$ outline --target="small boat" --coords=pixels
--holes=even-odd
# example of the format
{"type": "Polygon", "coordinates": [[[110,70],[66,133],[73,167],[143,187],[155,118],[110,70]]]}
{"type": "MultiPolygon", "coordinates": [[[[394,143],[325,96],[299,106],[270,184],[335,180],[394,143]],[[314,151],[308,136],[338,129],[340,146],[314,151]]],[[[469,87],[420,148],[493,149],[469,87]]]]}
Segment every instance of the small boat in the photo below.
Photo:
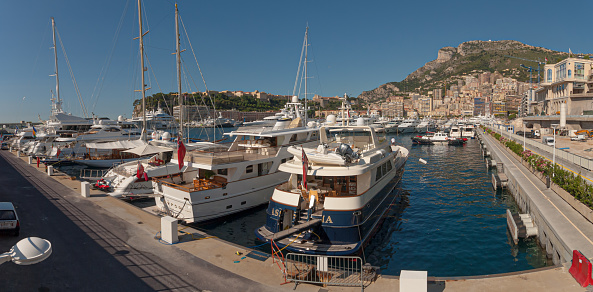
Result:
{"type": "Polygon", "coordinates": [[[436,132],[438,133],[431,132],[427,132],[427,134],[422,136],[418,135],[414,137],[411,138],[414,144],[429,145],[431,145],[435,143],[447,143],[450,138],[444,133],[442,132],[436,132]]]}
{"type": "Polygon", "coordinates": [[[468,139],[466,138],[450,138],[448,141],[448,145],[457,146],[462,146],[466,143],[468,139]]]}
{"type": "Polygon", "coordinates": [[[428,138],[427,138],[423,136],[418,135],[418,136],[411,137],[413,144],[420,145],[433,145],[434,143],[433,141],[428,138]]]}

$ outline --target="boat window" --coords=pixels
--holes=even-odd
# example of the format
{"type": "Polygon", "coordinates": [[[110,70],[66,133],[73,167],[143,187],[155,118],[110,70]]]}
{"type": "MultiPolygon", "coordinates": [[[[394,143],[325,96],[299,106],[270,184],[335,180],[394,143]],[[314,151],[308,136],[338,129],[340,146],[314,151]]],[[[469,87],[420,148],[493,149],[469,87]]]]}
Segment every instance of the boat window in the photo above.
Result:
{"type": "Polygon", "coordinates": [[[288,160],[285,158],[281,160],[281,163],[284,163],[288,160]]]}
{"type": "Polygon", "coordinates": [[[228,173],[228,169],[218,169],[217,172],[217,174],[223,175],[227,175],[228,173]]]}
{"type": "Polygon", "coordinates": [[[248,165],[246,168],[246,173],[252,173],[253,171],[253,165],[248,165]]]}
{"type": "Polygon", "coordinates": [[[391,171],[392,169],[392,164],[390,160],[389,161],[388,160],[386,164],[387,166],[387,172],[391,171]]]}
{"type": "Polygon", "coordinates": [[[387,173],[387,167],[385,162],[383,165],[382,163],[381,170],[382,168],[382,173],[385,174],[387,173]]]}
{"type": "Polygon", "coordinates": [[[382,171],[381,167],[377,167],[376,172],[376,181],[379,181],[382,176],[382,171]]]}
{"type": "Polygon", "coordinates": [[[258,176],[264,175],[268,174],[270,169],[272,166],[273,162],[265,162],[267,163],[262,163],[258,164],[258,176]]]}

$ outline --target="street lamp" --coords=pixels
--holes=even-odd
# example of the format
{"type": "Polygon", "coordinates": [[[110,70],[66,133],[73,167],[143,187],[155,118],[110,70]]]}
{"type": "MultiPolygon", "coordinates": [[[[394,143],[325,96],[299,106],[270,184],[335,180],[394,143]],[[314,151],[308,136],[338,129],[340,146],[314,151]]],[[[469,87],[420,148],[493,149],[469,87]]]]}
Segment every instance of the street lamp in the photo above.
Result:
{"type": "MultiPolygon", "coordinates": [[[[554,171],[555,168],[555,155],[556,145],[555,134],[556,128],[557,128],[559,124],[552,124],[553,132],[553,148],[554,146],[553,153],[553,164],[552,166],[554,171]]],[[[553,170],[552,172],[552,176],[554,176],[554,172],[553,170]]]]}
{"type": "Polygon", "coordinates": [[[526,137],[525,130],[526,123],[525,121],[521,122],[523,123],[523,143],[524,141],[523,146],[523,151],[526,151],[526,139],[525,135],[526,137]]]}
{"type": "Polygon", "coordinates": [[[11,261],[19,265],[30,265],[38,263],[46,259],[51,255],[52,251],[51,243],[47,240],[41,238],[35,237],[29,237],[21,240],[14,245],[9,252],[4,253],[0,255],[0,264],[6,262],[11,261]]]}

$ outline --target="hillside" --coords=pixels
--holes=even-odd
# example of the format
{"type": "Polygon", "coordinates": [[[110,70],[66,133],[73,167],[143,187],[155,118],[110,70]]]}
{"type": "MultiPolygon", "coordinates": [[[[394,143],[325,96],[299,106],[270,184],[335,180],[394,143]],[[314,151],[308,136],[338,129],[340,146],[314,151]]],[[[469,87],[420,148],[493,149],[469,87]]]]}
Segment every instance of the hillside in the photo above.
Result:
{"type": "MultiPolygon", "coordinates": [[[[527,69],[521,68],[520,63],[537,69],[537,63],[508,57],[506,55],[532,60],[539,60],[544,61],[546,57],[550,63],[555,63],[567,57],[567,53],[559,52],[540,47],[535,47],[511,40],[501,41],[471,41],[465,42],[456,47],[444,47],[439,50],[436,59],[427,63],[409,75],[403,81],[386,83],[370,91],[365,91],[357,97],[367,102],[379,101],[394,95],[401,95],[407,92],[416,92],[424,94],[433,89],[446,88],[449,83],[454,82],[463,76],[485,72],[499,72],[505,77],[510,77],[525,82],[529,82],[529,73],[527,69]]],[[[533,72],[534,82],[537,82],[537,74],[533,72]]]]}

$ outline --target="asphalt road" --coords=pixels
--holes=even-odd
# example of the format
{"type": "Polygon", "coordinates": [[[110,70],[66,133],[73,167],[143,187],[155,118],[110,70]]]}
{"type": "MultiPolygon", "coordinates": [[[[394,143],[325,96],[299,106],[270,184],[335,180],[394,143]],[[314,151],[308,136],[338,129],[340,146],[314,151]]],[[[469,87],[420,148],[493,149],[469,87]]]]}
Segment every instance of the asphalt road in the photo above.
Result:
{"type": "Polygon", "coordinates": [[[202,291],[272,291],[277,290],[219,268],[176,248],[160,244],[154,240],[146,240],[146,234],[140,234],[130,222],[126,222],[109,214],[83,198],[78,194],[29,166],[3,149],[0,153],[0,201],[10,201],[14,203],[21,221],[21,231],[18,237],[6,234],[0,234],[0,253],[7,251],[21,239],[32,236],[44,238],[52,243],[53,253],[48,259],[35,265],[21,266],[8,262],[0,265],[0,291],[202,291]]]}

